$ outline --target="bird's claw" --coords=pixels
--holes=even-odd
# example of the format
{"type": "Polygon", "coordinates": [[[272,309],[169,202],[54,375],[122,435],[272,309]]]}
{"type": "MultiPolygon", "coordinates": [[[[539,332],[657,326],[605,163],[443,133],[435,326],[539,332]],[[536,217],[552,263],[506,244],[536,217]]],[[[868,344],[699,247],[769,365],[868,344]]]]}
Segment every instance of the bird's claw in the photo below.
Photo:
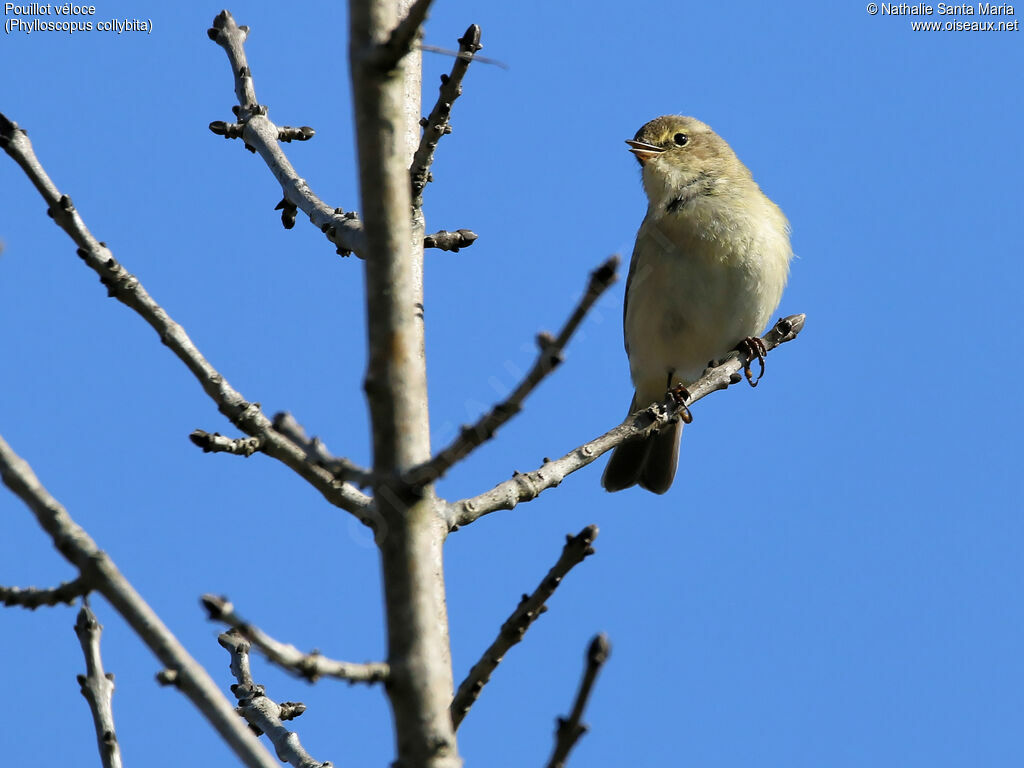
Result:
{"type": "Polygon", "coordinates": [[[763,376],[765,371],[765,358],[767,351],[764,341],[758,337],[751,336],[746,338],[739,343],[736,348],[741,354],[745,355],[744,368],[743,366],[744,375],[751,387],[756,387],[758,383],[763,376]],[[754,359],[758,360],[760,368],[758,376],[755,379],[752,374],[751,365],[754,359]]]}
{"type": "Polygon", "coordinates": [[[669,396],[679,411],[679,416],[684,424],[688,424],[692,423],[692,415],[685,402],[690,398],[690,394],[686,388],[681,384],[677,384],[668,390],[669,396]]]}

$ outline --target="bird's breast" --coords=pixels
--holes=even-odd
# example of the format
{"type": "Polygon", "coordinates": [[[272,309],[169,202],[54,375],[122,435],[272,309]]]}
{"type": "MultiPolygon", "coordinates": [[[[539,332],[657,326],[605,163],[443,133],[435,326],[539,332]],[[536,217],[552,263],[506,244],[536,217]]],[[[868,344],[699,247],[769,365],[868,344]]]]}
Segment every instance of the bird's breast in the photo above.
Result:
{"type": "Polygon", "coordinates": [[[672,382],[691,382],[700,376],[709,361],[721,357],[745,337],[761,332],[779,303],[786,280],[791,253],[785,220],[768,199],[765,210],[715,211],[714,199],[703,205],[690,204],[685,212],[668,213],[651,208],[638,234],[629,284],[624,329],[633,380],[638,392],[638,403],[662,398],[672,371],[672,382]]]}

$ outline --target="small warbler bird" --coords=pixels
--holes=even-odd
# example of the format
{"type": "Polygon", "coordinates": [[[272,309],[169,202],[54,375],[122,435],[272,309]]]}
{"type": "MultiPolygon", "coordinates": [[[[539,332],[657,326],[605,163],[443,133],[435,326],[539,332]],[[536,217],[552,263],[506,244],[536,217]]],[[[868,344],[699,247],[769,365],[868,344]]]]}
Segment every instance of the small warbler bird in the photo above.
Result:
{"type": "MultiPolygon", "coordinates": [[[[643,186],[650,205],[637,235],[626,287],[624,310],[624,341],[635,391],[630,413],[662,401],[670,388],[689,385],[701,376],[707,365],[763,329],[780,302],[792,256],[788,223],[782,211],[765,195],[728,144],[708,126],[692,117],[661,116],[645,124],[627,144],[641,165],[643,186]]],[[[669,490],[676,471],[682,423],[678,421],[645,438],[624,443],[614,450],[601,479],[604,489],[615,492],[637,484],[659,495],[669,490]]]]}

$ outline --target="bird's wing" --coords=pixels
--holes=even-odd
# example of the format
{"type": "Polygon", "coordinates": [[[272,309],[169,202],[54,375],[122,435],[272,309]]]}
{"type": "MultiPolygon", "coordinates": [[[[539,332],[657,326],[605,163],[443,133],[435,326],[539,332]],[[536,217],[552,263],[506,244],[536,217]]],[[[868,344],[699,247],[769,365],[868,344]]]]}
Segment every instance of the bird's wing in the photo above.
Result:
{"type": "Polygon", "coordinates": [[[625,332],[625,327],[629,297],[631,284],[637,268],[640,233],[638,232],[637,239],[632,254],[626,282],[625,293],[623,304],[623,330],[624,346],[628,358],[629,354],[629,345],[628,336],[625,332]]]}

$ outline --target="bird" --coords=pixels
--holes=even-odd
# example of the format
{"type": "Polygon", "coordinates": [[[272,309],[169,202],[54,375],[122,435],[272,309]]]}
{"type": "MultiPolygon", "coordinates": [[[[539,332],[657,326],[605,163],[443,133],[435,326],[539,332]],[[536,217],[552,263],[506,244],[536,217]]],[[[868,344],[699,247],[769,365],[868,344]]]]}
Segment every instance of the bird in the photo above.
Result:
{"type": "MultiPolygon", "coordinates": [[[[762,331],[778,306],[787,280],[792,253],[789,223],[780,208],[763,193],[751,174],[726,141],[699,119],[667,114],[644,124],[626,144],[641,166],[642,183],[649,205],[637,235],[626,286],[623,312],[624,342],[635,392],[629,413],[662,401],[669,389],[694,383],[708,364],[762,331]]],[[[611,493],[637,485],[658,495],[667,492],[673,483],[678,461],[682,422],[678,419],[647,436],[622,443],[614,450],[602,476],[603,487],[611,493]]]]}

